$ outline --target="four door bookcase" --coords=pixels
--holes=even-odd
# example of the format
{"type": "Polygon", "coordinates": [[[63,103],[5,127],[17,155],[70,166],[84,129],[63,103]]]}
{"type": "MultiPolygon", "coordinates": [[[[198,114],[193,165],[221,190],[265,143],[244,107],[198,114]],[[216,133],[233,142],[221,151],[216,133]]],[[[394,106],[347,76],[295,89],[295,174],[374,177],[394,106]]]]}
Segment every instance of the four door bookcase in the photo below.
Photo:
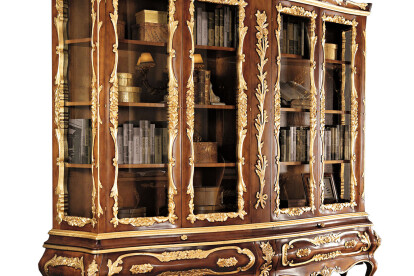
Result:
{"type": "Polygon", "coordinates": [[[345,275],[354,265],[366,263],[368,275],[373,275],[378,267],[373,255],[381,242],[365,212],[364,171],[366,21],[372,5],[343,0],[253,0],[53,0],[53,161],[53,226],[38,267],[43,275],[298,275],[327,276],[335,272],[345,275]]]}

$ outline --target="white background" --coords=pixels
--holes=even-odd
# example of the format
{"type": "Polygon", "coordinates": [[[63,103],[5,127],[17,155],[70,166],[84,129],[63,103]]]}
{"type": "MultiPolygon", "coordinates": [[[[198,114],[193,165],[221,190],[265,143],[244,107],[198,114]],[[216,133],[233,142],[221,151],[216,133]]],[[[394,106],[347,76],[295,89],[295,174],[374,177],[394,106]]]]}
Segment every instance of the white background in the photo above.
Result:
{"type": "MultiPolygon", "coordinates": [[[[39,275],[37,265],[44,251],[41,244],[48,239],[47,232],[52,228],[52,152],[52,104],[51,39],[52,25],[50,0],[36,1],[30,0],[10,1],[3,0],[1,4],[0,29],[0,163],[0,177],[1,275],[39,275]]],[[[368,21],[367,81],[366,172],[366,209],[384,242],[375,255],[379,263],[378,276],[400,275],[410,275],[413,243],[413,229],[410,224],[414,204],[414,139],[413,135],[414,111],[414,71],[413,20],[414,2],[409,0],[389,1],[372,0],[374,7],[368,21]]],[[[361,270],[355,270],[351,275],[364,275],[361,270]]]]}

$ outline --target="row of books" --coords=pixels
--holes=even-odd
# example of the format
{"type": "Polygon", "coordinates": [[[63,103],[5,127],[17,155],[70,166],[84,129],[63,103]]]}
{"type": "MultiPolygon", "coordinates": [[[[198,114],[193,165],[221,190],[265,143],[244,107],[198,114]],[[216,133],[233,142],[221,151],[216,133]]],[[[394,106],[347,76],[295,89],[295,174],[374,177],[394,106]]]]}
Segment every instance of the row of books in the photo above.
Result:
{"type": "Polygon", "coordinates": [[[167,122],[151,122],[147,120],[141,120],[138,122],[131,122],[125,123],[118,128],[118,164],[158,164],[167,163],[168,156],[168,133],[167,122]]]}
{"type": "Polygon", "coordinates": [[[67,140],[67,159],[68,163],[77,164],[91,164],[91,150],[92,152],[91,143],[91,119],[68,119],[67,140]]]}
{"type": "Polygon", "coordinates": [[[235,47],[237,39],[237,35],[238,23],[236,19],[236,12],[228,6],[217,8],[213,11],[207,11],[202,5],[196,8],[195,33],[196,45],[220,46],[223,47],[235,47]]]}
{"type": "Polygon", "coordinates": [[[280,162],[293,162],[298,161],[302,162],[309,161],[308,152],[308,148],[310,136],[310,131],[309,127],[282,127],[280,130],[280,162]]]}
{"type": "Polygon", "coordinates": [[[351,135],[350,130],[348,125],[338,125],[334,126],[325,126],[324,144],[325,160],[351,160],[351,152],[350,145],[351,135]]]}
{"type": "Polygon", "coordinates": [[[281,37],[281,49],[282,53],[299,55],[301,56],[305,56],[305,49],[309,44],[308,32],[307,27],[304,21],[295,21],[289,17],[285,18],[285,16],[281,27],[282,32],[281,37]]]}

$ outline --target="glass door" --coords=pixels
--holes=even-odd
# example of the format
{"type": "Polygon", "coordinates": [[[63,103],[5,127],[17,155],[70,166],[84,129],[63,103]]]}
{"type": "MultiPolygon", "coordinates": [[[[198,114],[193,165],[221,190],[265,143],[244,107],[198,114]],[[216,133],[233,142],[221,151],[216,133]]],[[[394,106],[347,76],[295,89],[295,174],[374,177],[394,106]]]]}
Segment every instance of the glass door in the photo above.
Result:
{"type": "Polygon", "coordinates": [[[246,189],[242,174],[243,163],[243,144],[246,136],[247,116],[247,97],[245,93],[246,87],[242,72],[243,60],[243,42],[247,30],[244,26],[244,8],[246,4],[243,0],[229,6],[228,1],[194,1],[190,1],[190,19],[187,24],[191,34],[191,48],[190,52],[191,64],[191,75],[188,81],[186,102],[187,134],[191,147],[189,162],[191,174],[187,189],[189,197],[189,214],[186,219],[194,224],[197,220],[206,220],[210,222],[221,222],[233,218],[244,218],[245,213],[243,195],[246,189]]]}
{"type": "Polygon", "coordinates": [[[83,227],[87,224],[96,225],[96,215],[99,211],[95,205],[96,195],[95,179],[93,173],[96,162],[95,143],[97,136],[97,124],[98,112],[96,108],[98,99],[97,82],[97,53],[96,42],[99,37],[97,25],[99,18],[99,5],[94,1],[67,0],[63,1],[57,1],[56,6],[58,14],[54,21],[57,32],[57,40],[58,68],[56,77],[55,106],[56,137],[58,141],[59,153],[58,161],[59,169],[58,182],[56,192],[58,196],[57,210],[59,223],[64,221],[73,226],[83,227]]]}
{"type": "Polygon", "coordinates": [[[314,193],[315,183],[313,171],[315,159],[314,152],[314,146],[316,134],[316,90],[314,77],[316,37],[315,33],[316,25],[315,21],[317,14],[313,11],[308,11],[304,8],[297,6],[285,7],[280,4],[276,7],[278,12],[277,18],[278,28],[276,34],[278,45],[278,55],[277,60],[278,64],[277,87],[275,99],[275,138],[277,142],[277,179],[275,184],[277,200],[275,214],[278,215],[299,216],[306,212],[314,211],[314,193]]]}
{"type": "Polygon", "coordinates": [[[119,6],[114,4],[114,11],[111,15],[112,22],[117,41],[114,47],[116,56],[114,70],[111,77],[111,96],[112,124],[111,133],[116,145],[116,178],[111,195],[114,199],[113,217],[112,222],[115,227],[119,224],[125,224],[135,226],[151,226],[157,223],[167,222],[174,223],[177,218],[175,214],[174,196],[177,192],[172,173],[176,161],[172,154],[174,142],[178,132],[178,83],[172,68],[172,62],[175,51],[172,47],[172,42],[178,23],[174,20],[175,6],[175,1],[159,0],[148,1],[126,0],[119,0],[119,6]]]}
{"type": "Polygon", "coordinates": [[[355,144],[357,136],[358,120],[358,109],[357,92],[355,86],[355,57],[357,49],[356,40],[356,32],[357,22],[348,20],[340,16],[331,17],[323,14],[323,23],[324,73],[324,82],[321,97],[321,132],[323,156],[323,174],[320,185],[322,205],[322,209],[341,210],[346,207],[355,207],[355,188],[356,184],[355,171],[355,144]]]}

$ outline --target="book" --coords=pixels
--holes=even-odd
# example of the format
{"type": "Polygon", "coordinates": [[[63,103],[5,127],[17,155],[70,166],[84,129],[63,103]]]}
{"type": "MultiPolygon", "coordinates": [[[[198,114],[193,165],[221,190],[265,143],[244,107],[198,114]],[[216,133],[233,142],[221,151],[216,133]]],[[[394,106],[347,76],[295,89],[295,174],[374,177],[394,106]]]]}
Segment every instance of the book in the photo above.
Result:
{"type": "Polygon", "coordinates": [[[220,44],[220,11],[217,7],[214,12],[214,29],[215,31],[214,36],[215,40],[214,42],[214,46],[219,46],[220,44]]]}
{"type": "Polygon", "coordinates": [[[134,127],[133,130],[133,164],[141,164],[141,159],[140,148],[141,150],[140,141],[140,128],[138,127],[134,127]]]}
{"type": "Polygon", "coordinates": [[[68,162],[71,163],[76,164],[80,164],[82,159],[81,158],[81,141],[82,125],[79,119],[69,119],[68,128],[67,142],[68,148],[68,162]]]}
{"type": "Polygon", "coordinates": [[[215,29],[214,22],[215,24],[214,12],[208,12],[208,46],[214,46],[215,38],[215,32],[214,27],[215,29]]]}
{"type": "Polygon", "coordinates": [[[300,43],[300,55],[303,57],[305,54],[305,24],[302,20],[301,22],[301,26],[300,43]]]}
{"type": "Polygon", "coordinates": [[[208,12],[206,11],[202,11],[202,41],[201,45],[208,45],[208,12]]]}
{"type": "Polygon", "coordinates": [[[287,53],[290,54],[294,54],[295,49],[294,46],[294,23],[288,20],[287,25],[287,32],[288,46],[287,53]]]}
{"type": "Polygon", "coordinates": [[[118,159],[118,164],[123,164],[124,159],[123,146],[123,126],[119,126],[118,128],[117,141],[118,159]]]}
{"type": "Polygon", "coordinates": [[[296,161],[296,134],[297,136],[296,127],[291,126],[293,127],[290,127],[290,133],[289,150],[289,161],[296,161]]]}
{"type": "Polygon", "coordinates": [[[149,150],[150,160],[149,160],[151,164],[154,164],[155,162],[155,124],[150,124],[149,133],[149,150]]]}
{"type": "Polygon", "coordinates": [[[196,16],[196,22],[197,32],[196,30],[197,38],[197,45],[202,45],[202,12],[203,12],[201,7],[197,7],[196,16]]]}
{"type": "Polygon", "coordinates": [[[229,8],[229,30],[228,28],[229,33],[228,38],[229,39],[228,43],[228,47],[232,47],[234,46],[233,42],[234,38],[233,32],[234,18],[234,14],[233,9],[229,8]]]}
{"type": "Polygon", "coordinates": [[[149,121],[145,120],[140,120],[139,122],[139,126],[142,130],[142,133],[140,139],[142,139],[142,146],[141,146],[143,154],[142,155],[142,163],[145,164],[149,164],[150,162],[150,156],[149,137],[149,121]]]}
{"type": "Polygon", "coordinates": [[[128,135],[129,137],[128,131],[129,129],[128,124],[124,124],[123,127],[123,158],[123,164],[127,164],[129,163],[129,159],[128,140],[128,135]]]}
{"type": "Polygon", "coordinates": [[[162,164],[162,128],[157,127],[155,130],[154,135],[155,133],[154,141],[155,147],[154,151],[155,149],[154,163],[157,164],[162,164]]]}
{"type": "Polygon", "coordinates": [[[224,8],[224,30],[223,41],[223,45],[224,47],[228,47],[228,33],[229,13],[229,7],[227,6],[225,7],[224,8]]]}
{"type": "Polygon", "coordinates": [[[219,39],[219,46],[222,47],[224,46],[224,9],[222,8],[220,8],[219,13],[219,30],[220,34],[219,39]]]}
{"type": "Polygon", "coordinates": [[[169,136],[168,129],[167,127],[163,127],[162,130],[162,163],[167,163],[169,162],[168,157],[168,150],[169,136]]]}
{"type": "Polygon", "coordinates": [[[286,129],[282,128],[280,130],[280,139],[279,143],[280,147],[279,146],[280,152],[277,154],[279,154],[280,162],[286,162],[286,142],[286,129]]]}
{"type": "Polygon", "coordinates": [[[293,24],[293,35],[294,47],[293,54],[297,55],[301,54],[299,52],[299,23],[297,22],[293,24]]]}
{"type": "Polygon", "coordinates": [[[133,164],[134,150],[134,143],[133,145],[134,139],[134,127],[133,123],[129,123],[128,126],[128,164],[133,164]]]}
{"type": "Polygon", "coordinates": [[[194,97],[195,101],[195,104],[210,104],[210,85],[211,71],[203,69],[196,69],[194,73],[195,76],[194,81],[195,93],[194,97]]]}

